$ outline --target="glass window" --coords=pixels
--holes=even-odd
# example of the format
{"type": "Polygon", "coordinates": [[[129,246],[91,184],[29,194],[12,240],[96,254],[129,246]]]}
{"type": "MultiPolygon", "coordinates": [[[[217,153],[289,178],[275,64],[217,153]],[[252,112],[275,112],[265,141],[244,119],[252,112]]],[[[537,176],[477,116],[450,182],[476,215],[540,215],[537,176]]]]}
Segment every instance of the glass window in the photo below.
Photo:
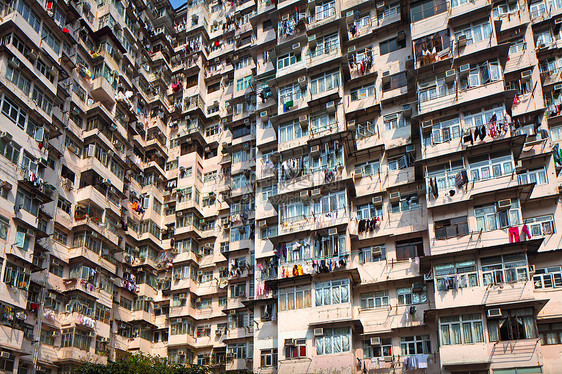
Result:
{"type": "Polygon", "coordinates": [[[279,311],[295,310],[298,309],[309,308],[312,306],[311,299],[311,289],[309,285],[300,286],[284,288],[279,290],[279,311]]]}
{"type": "Polygon", "coordinates": [[[467,235],[469,232],[467,219],[467,215],[462,217],[460,217],[444,220],[436,221],[434,222],[435,238],[438,239],[447,239],[467,235]]]}
{"type": "Polygon", "coordinates": [[[431,354],[431,344],[429,335],[423,335],[421,336],[414,336],[400,337],[400,341],[401,353],[404,356],[410,355],[425,354],[431,354]]]}
{"type": "Polygon", "coordinates": [[[452,289],[471,287],[475,287],[479,285],[477,269],[474,260],[460,262],[436,265],[434,268],[434,275],[437,291],[446,291],[452,289]]]}
{"type": "Polygon", "coordinates": [[[351,351],[352,339],[351,329],[348,326],[343,328],[336,328],[324,329],[324,333],[321,337],[319,336],[315,337],[316,351],[316,355],[322,355],[336,353],[349,352],[351,351]]]}
{"type": "Polygon", "coordinates": [[[350,299],[350,294],[349,279],[342,279],[340,280],[334,280],[323,282],[319,282],[315,284],[315,305],[318,306],[335,305],[344,303],[348,303],[350,299]]]}
{"type": "Polygon", "coordinates": [[[520,215],[520,208],[518,200],[511,200],[511,206],[507,209],[499,209],[496,204],[484,206],[478,206],[474,208],[474,214],[476,219],[477,231],[483,230],[484,231],[489,231],[506,228],[517,225],[521,222],[520,215]]]}
{"type": "Polygon", "coordinates": [[[562,287],[562,266],[552,266],[546,268],[536,269],[533,279],[535,289],[557,288],[562,287]]]}
{"type": "Polygon", "coordinates": [[[361,301],[361,308],[366,309],[380,308],[384,307],[388,307],[389,301],[388,291],[383,290],[381,291],[377,291],[366,293],[361,294],[360,303],[361,301]]]}
{"type": "Polygon", "coordinates": [[[520,282],[524,282],[528,280],[528,276],[527,259],[525,253],[514,253],[480,258],[482,268],[483,282],[484,287],[485,286],[496,284],[520,282]]]}
{"type": "Polygon", "coordinates": [[[480,314],[467,314],[460,316],[455,316],[441,317],[439,321],[439,326],[440,344],[443,345],[471,344],[484,342],[483,326],[482,317],[480,314]]]}

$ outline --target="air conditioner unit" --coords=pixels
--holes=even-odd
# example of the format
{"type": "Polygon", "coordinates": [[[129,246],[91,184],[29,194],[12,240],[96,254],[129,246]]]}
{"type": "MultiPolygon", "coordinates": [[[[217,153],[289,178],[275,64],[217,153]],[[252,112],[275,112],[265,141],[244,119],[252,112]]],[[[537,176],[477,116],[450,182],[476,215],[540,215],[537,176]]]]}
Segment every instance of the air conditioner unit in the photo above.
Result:
{"type": "Polygon", "coordinates": [[[285,339],[284,341],[284,345],[287,346],[294,346],[295,344],[294,339],[285,339]]]}
{"type": "Polygon", "coordinates": [[[562,24],[562,17],[559,17],[555,19],[554,23],[557,25],[562,24]]]}
{"type": "Polygon", "coordinates": [[[372,346],[376,346],[381,345],[381,341],[380,337],[374,337],[370,338],[370,345],[372,346]]]}
{"type": "Polygon", "coordinates": [[[457,39],[457,47],[465,47],[467,44],[467,40],[466,35],[459,35],[457,39]]]}
{"type": "Polygon", "coordinates": [[[406,37],[405,31],[404,30],[400,30],[399,32],[398,30],[397,39],[400,40],[404,40],[406,37]]]}
{"type": "Polygon", "coordinates": [[[32,237],[34,235],[34,231],[30,229],[27,229],[26,232],[26,236],[28,236],[32,237]]]}
{"type": "Polygon", "coordinates": [[[445,72],[445,78],[446,82],[452,82],[454,81],[456,76],[456,73],[455,69],[450,69],[445,72]]]}
{"type": "Polygon", "coordinates": [[[9,359],[10,357],[10,353],[6,351],[2,351],[1,353],[0,351],[0,358],[9,359]]]}
{"type": "Polygon", "coordinates": [[[302,88],[306,87],[307,83],[307,78],[306,76],[302,76],[298,78],[298,83],[301,88],[302,88]]]}
{"type": "Polygon", "coordinates": [[[406,152],[409,153],[415,153],[415,145],[414,145],[410,144],[412,145],[407,145],[406,148],[406,152]]]}
{"type": "Polygon", "coordinates": [[[300,194],[300,198],[303,199],[308,199],[309,195],[308,191],[301,191],[300,194]]]}
{"type": "Polygon", "coordinates": [[[8,61],[9,66],[11,66],[13,68],[19,68],[20,66],[20,61],[15,57],[11,57],[8,61]]]}
{"type": "Polygon", "coordinates": [[[355,120],[351,120],[347,121],[347,130],[351,131],[355,131],[356,127],[356,123],[355,120]]]}
{"type": "Polygon", "coordinates": [[[415,282],[412,286],[412,291],[415,293],[419,293],[423,291],[423,284],[420,282],[415,282]]]}
{"type": "Polygon", "coordinates": [[[459,72],[461,76],[467,76],[470,70],[470,64],[463,64],[465,65],[461,65],[459,69],[459,72]]]}
{"type": "Polygon", "coordinates": [[[390,201],[394,201],[393,202],[401,200],[400,199],[400,192],[391,192],[389,196],[390,197],[390,201]]]}
{"type": "Polygon", "coordinates": [[[499,200],[497,203],[497,208],[500,210],[506,210],[510,208],[511,206],[511,199],[502,199],[504,200],[499,200]]]}
{"type": "Polygon", "coordinates": [[[363,173],[364,173],[363,167],[359,167],[354,169],[353,178],[355,181],[361,179],[363,177],[363,173]]]}
{"type": "Polygon", "coordinates": [[[308,117],[306,114],[304,115],[299,116],[299,122],[302,127],[308,126],[308,117]]]}
{"type": "Polygon", "coordinates": [[[372,203],[373,204],[378,205],[382,204],[383,200],[383,197],[379,195],[380,196],[374,196],[371,201],[372,203]]]}
{"type": "Polygon", "coordinates": [[[337,228],[330,228],[328,231],[328,235],[331,236],[336,236],[338,233],[337,228]]]}
{"type": "Polygon", "coordinates": [[[323,336],[324,334],[323,328],[315,328],[313,332],[314,332],[314,336],[323,336]]]}
{"type": "Polygon", "coordinates": [[[529,265],[529,271],[530,275],[534,275],[536,271],[535,266],[536,265],[529,265]]]}
{"type": "Polygon", "coordinates": [[[335,102],[333,101],[331,101],[326,103],[326,111],[329,113],[334,113],[336,108],[335,102]]]}
{"type": "Polygon", "coordinates": [[[402,110],[402,115],[406,118],[407,118],[411,117],[412,111],[411,104],[404,104],[402,110]]]}
{"type": "Polygon", "coordinates": [[[263,220],[261,222],[260,220],[259,227],[262,229],[267,228],[267,221],[263,220]]]}
{"type": "Polygon", "coordinates": [[[249,124],[249,118],[245,118],[244,120],[244,124],[249,124]]]}
{"type": "Polygon", "coordinates": [[[178,295],[179,300],[180,299],[184,299],[186,298],[186,294],[184,293],[182,293],[178,295]]]}
{"type": "Polygon", "coordinates": [[[532,74],[532,70],[526,70],[521,72],[521,78],[524,79],[530,79],[532,74]]]}
{"type": "Polygon", "coordinates": [[[320,188],[316,188],[311,191],[311,196],[312,198],[316,198],[321,196],[321,192],[320,188]]]}
{"type": "Polygon", "coordinates": [[[378,1],[376,5],[377,9],[383,9],[385,6],[385,2],[383,1],[379,2],[378,1]]]}
{"type": "Polygon", "coordinates": [[[382,247],[380,246],[375,246],[373,247],[372,248],[372,256],[378,257],[382,255],[382,247]]]}
{"type": "Polygon", "coordinates": [[[556,84],[555,86],[554,84],[553,90],[556,91],[562,91],[562,84],[556,84]]]}
{"type": "Polygon", "coordinates": [[[310,48],[315,48],[317,44],[316,41],[316,35],[312,35],[308,37],[308,44],[310,48]]]}
{"type": "Polygon", "coordinates": [[[288,21],[289,19],[289,14],[284,15],[282,17],[282,21],[288,21]]]}
{"type": "Polygon", "coordinates": [[[352,47],[348,47],[348,54],[352,54],[356,52],[356,47],[354,46],[350,46],[352,47]]]}
{"type": "Polygon", "coordinates": [[[176,353],[180,356],[185,356],[185,352],[184,350],[180,350],[176,353]]]}
{"type": "Polygon", "coordinates": [[[315,145],[310,148],[311,150],[311,154],[314,158],[314,156],[318,156],[320,153],[320,149],[319,145],[315,145]]]}
{"type": "Polygon", "coordinates": [[[177,214],[175,215],[179,216],[183,216],[183,211],[179,211],[175,213],[177,214]]]}
{"type": "Polygon", "coordinates": [[[492,308],[494,309],[489,309],[487,312],[487,316],[490,318],[497,317],[501,317],[502,315],[501,309],[499,308],[492,308]]]}
{"type": "Polygon", "coordinates": [[[432,119],[427,121],[423,121],[422,124],[422,130],[431,131],[433,123],[432,119]]]}
{"type": "Polygon", "coordinates": [[[267,120],[268,118],[268,113],[267,111],[264,111],[260,112],[260,118],[264,120],[267,120]]]}
{"type": "Polygon", "coordinates": [[[384,71],[382,74],[382,83],[389,83],[391,78],[390,71],[384,71]]]}
{"type": "Polygon", "coordinates": [[[6,142],[10,142],[12,140],[12,136],[9,132],[5,131],[1,131],[3,132],[0,132],[0,139],[6,142]]]}
{"type": "Polygon", "coordinates": [[[348,22],[349,22],[353,21],[354,17],[354,11],[352,10],[346,12],[346,18],[348,22]]]}
{"type": "Polygon", "coordinates": [[[301,46],[300,42],[299,42],[292,44],[292,50],[296,52],[300,52],[301,50],[301,46]]]}
{"type": "Polygon", "coordinates": [[[35,62],[37,60],[38,56],[36,52],[34,51],[30,51],[26,56],[30,61],[35,62]]]}

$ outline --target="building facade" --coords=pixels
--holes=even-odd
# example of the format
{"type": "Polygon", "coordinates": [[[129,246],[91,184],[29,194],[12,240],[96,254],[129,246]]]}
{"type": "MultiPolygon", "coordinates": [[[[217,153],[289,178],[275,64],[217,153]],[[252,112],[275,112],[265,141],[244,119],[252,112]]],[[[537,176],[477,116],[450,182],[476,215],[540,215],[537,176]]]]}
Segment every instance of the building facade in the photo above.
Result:
{"type": "Polygon", "coordinates": [[[525,1],[452,0],[408,1],[307,0],[190,1],[176,10],[165,0],[82,0],[54,1],[12,0],[1,3],[0,100],[0,372],[68,374],[83,360],[102,363],[139,352],[167,357],[171,362],[209,365],[217,372],[294,373],[557,373],[562,362],[562,280],[560,183],[562,127],[562,2],[553,0],[525,1]]]}

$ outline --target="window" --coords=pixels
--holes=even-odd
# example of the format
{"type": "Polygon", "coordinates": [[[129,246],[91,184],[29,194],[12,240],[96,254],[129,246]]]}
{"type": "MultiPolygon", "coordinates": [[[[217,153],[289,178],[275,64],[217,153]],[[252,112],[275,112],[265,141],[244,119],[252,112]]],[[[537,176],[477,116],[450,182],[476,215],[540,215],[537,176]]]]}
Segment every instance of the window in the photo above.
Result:
{"type": "Polygon", "coordinates": [[[383,245],[364,247],[359,249],[360,253],[360,263],[377,262],[386,260],[386,247],[383,243],[383,245]]]}
{"type": "Polygon", "coordinates": [[[533,218],[525,219],[525,223],[528,227],[532,236],[540,236],[551,235],[555,233],[553,215],[544,215],[546,216],[537,217],[533,218]]]}
{"type": "Polygon", "coordinates": [[[429,1],[424,1],[412,4],[411,9],[411,21],[416,22],[433,16],[448,11],[448,5],[446,0],[431,0],[429,1]]]}
{"type": "Polygon", "coordinates": [[[39,89],[37,85],[34,85],[33,90],[32,96],[31,97],[34,102],[44,111],[50,116],[53,108],[53,101],[45,95],[45,93],[39,89]]]}
{"type": "Polygon", "coordinates": [[[445,345],[484,343],[483,324],[481,314],[466,314],[461,316],[453,316],[441,317],[439,322],[440,344],[445,345]]]}
{"type": "Polygon", "coordinates": [[[426,303],[427,301],[427,293],[426,286],[423,286],[421,291],[414,291],[412,287],[397,288],[398,304],[401,305],[408,305],[426,303]]]}
{"type": "Polygon", "coordinates": [[[295,102],[302,99],[302,93],[299,85],[293,83],[280,88],[279,93],[279,101],[289,107],[294,106],[295,102]]]}
{"type": "Polygon", "coordinates": [[[306,339],[288,339],[291,340],[293,344],[289,345],[285,345],[285,353],[286,359],[292,359],[303,358],[307,357],[306,352],[306,339]]]}
{"type": "Polygon", "coordinates": [[[437,291],[445,291],[451,289],[474,287],[478,286],[478,275],[475,261],[471,260],[455,263],[436,265],[434,269],[434,274],[437,291]]]}
{"type": "Polygon", "coordinates": [[[310,56],[313,58],[325,54],[329,54],[339,50],[339,36],[337,32],[331,34],[320,37],[317,37],[316,43],[316,47],[310,49],[310,56]]]}
{"type": "Polygon", "coordinates": [[[57,203],[57,207],[64,211],[65,212],[70,215],[72,211],[72,206],[70,202],[63,197],[59,195],[57,203]]]}
{"type": "Polygon", "coordinates": [[[526,339],[533,339],[537,337],[537,333],[535,325],[535,317],[533,308],[522,308],[518,309],[501,309],[502,316],[498,318],[489,318],[487,322],[490,343],[491,342],[526,339]]]}
{"type": "Polygon", "coordinates": [[[295,53],[291,52],[291,53],[281,56],[277,59],[278,68],[279,70],[288,67],[297,63],[301,61],[301,54],[299,53],[295,55],[295,53]]]}
{"type": "Polygon", "coordinates": [[[244,343],[237,343],[229,344],[227,347],[227,353],[231,353],[233,357],[239,359],[244,359],[248,357],[248,352],[247,343],[243,342],[244,343]]]}
{"type": "Polygon", "coordinates": [[[297,121],[293,121],[279,126],[279,143],[281,143],[297,139],[308,135],[308,131],[307,128],[303,128],[297,121]]]}
{"type": "Polygon", "coordinates": [[[408,240],[396,242],[396,256],[397,260],[404,260],[417,257],[420,257],[424,255],[423,245],[422,238],[408,240]]]}
{"type": "Polygon", "coordinates": [[[21,148],[18,144],[12,141],[7,142],[4,140],[0,139],[0,155],[1,155],[5,157],[12,162],[12,163],[17,164],[19,160],[21,148]]]}
{"type": "Polygon", "coordinates": [[[236,87],[236,91],[239,91],[244,90],[250,87],[251,79],[252,81],[252,76],[248,76],[237,80],[236,87]]]}
{"type": "Polygon", "coordinates": [[[492,82],[500,80],[502,78],[500,68],[499,62],[497,61],[487,61],[479,65],[473,65],[470,70],[468,74],[460,79],[460,88],[463,90],[480,86],[492,82]]]}
{"type": "Polygon", "coordinates": [[[519,282],[523,282],[528,280],[527,259],[525,253],[514,253],[488,257],[484,257],[480,259],[482,268],[483,284],[485,286],[496,284],[519,282]]]}
{"type": "Polygon", "coordinates": [[[371,345],[370,340],[363,340],[363,358],[381,357],[380,358],[392,356],[392,338],[381,338],[381,345],[375,346],[371,345]]]}
{"type": "Polygon", "coordinates": [[[31,86],[31,82],[27,78],[23,76],[21,70],[14,70],[9,64],[6,70],[6,78],[16,85],[26,96],[29,96],[31,86]]]}
{"type": "Polygon", "coordinates": [[[553,266],[546,268],[536,269],[533,279],[535,289],[556,288],[562,287],[562,266],[553,266]]]}
{"type": "Polygon", "coordinates": [[[410,355],[425,354],[431,354],[431,346],[430,339],[429,335],[423,335],[421,336],[414,336],[400,337],[401,354],[404,356],[410,355]]]}
{"type": "Polygon", "coordinates": [[[27,291],[30,285],[30,274],[25,272],[27,271],[24,268],[7,261],[4,272],[4,277],[3,281],[7,284],[20,289],[27,291]]]}
{"type": "Polygon", "coordinates": [[[511,226],[516,226],[521,222],[520,217],[519,200],[511,200],[511,205],[509,209],[505,210],[498,209],[496,204],[478,207],[474,207],[477,226],[477,231],[483,230],[484,231],[490,231],[507,228],[511,226]]]}
{"type": "Polygon", "coordinates": [[[380,50],[380,55],[384,55],[406,47],[406,38],[400,39],[396,37],[380,42],[379,46],[380,50]]]}
{"type": "Polygon", "coordinates": [[[8,231],[10,226],[10,223],[8,219],[2,216],[0,216],[0,239],[6,240],[7,238],[8,231]]]}
{"type": "Polygon", "coordinates": [[[513,157],[510,151],[505,152],[501,152],[489,154],[483,156],[473,157],[468,159],[471,179],[475,181],[485,180],[504,176],[512,174],[514,167],[513,157]]]}
{"type": "Polygon", "coordinates": [[[111,172],[121,180],[125,179],[124,178],[124,168],[117,162],[113,159],[111,161],[110,168],[111,172]]]}
{"type": "Polygon", "coordinates": [[[342,279],[340,280],[332,280],[323,282],[319,282],[315,284],[315,298],[316,300],[315,305],[317,306],[338,305],[336,304],[348,303],[350,299],[350,294],[349,279],[342,279]]]}
{"type": "Polygon", "coordinates": [[[496,7],[493,10],[493,16],[495,17],[516,12],[519,10],[519,5],[517,1],[504,1],[497,3],[496,7]]]}
{"type": "Polygon", "coordinates": [[[366,309],[380,308],[384,307],[388,307],[389,301],[388,291],[384,290],[382,291],[377,291],[366,293],[361,294],[361,308],[366,309]]]}
{"type": "Polygon", "coordinates": [[[400,72],[400,73],[390,76],[390,80],[386,82],[383,82],[382,87],[383,92],[385,92],[399,88],[407,85],[407,79],[406,72],[400,72]]]}
{"type": "Polygon", "coordinates": [[[302,286],[298,286],[286,288],[279,290],[279,311],[302,309],[311,307],[311,289],[309,285],[304,285],[302,286]]]}
{"type": "Polygon", "coordinates": [[[435,236],[436,239],[445,239],[467,235],[469,232],[468,227],[467,216],[462,216],[464,217],[460,217],[444,220],[436,221],[434,222],[435,236]]]}
{"type": "Polygon", "coordinates": [[[411,211],[415,210],[420,209],[419,196],[416,192],[415,194],[403,195],[400,196],[400,200],[397,202],[391,202],[391,213],[397,213],[411,211]]]}
{"type": "Polygon", "coordinates": [[[326,73],[314,76],[311,78],[310,87],[310,91],[312,95],[318,94],[327,91],[340,87],[340,74],[339,70],[334,70],[326,73]]]}
{"type": "Polygon", "coordinates": [[[311,11],[310,23],[318,22],[327,18],[334,16],[336,13],[336,3],[334,0],[330,0],[322,3],[317,3],[313,10],[313,12],[311,11]]]}
{"type": "Polygon", "coordinates": [[[323,113],[319,113],[321,114],[316,114],[311,116],[310,123],[310,129],[312,133],[319,133],[325,131],[330,131],[337,128],[337,120],[335,114],[323,113]]]}
{"type": "Polygon", "coordinates": [[[32,195],[26,191],[19,188],[16,195],[16,205],[20,208],[30,213],[34,216],[38,215],[39,208],[39,204],[37,200],[33,199],[32,195]]]}
{"type": "Polygon", "coordinates": [[[442,97],[455,94],[456,92],[456,85],[455,81],[447,82],[443,73],[426,79],[418,81],[418,96],[421,103],[436,99],[442,97]]]}
{"type": "Polygon", "coordinates": [[[401,156],[390,158],[388,160],[388,167],[390,171],[394,171],[411,167],[413,167],[415,159],[409,154],[406,154],[401,156]]]}
{"type": "MultiPolygon", "coordinates": [[[[246,240],[250,238],[250,227],[248,226],[241,226],[233,228],[230,231],[230,241],[233,242],[242,240],[246,240]]],[[[252,229],[253,231],[253,227],[252,225],[252,229]]]]}
{"type": "Polygon", "coordinates": [[[389,130],[406,127],[410,125],[409,120],[401,115],[401,113],[395,113],[393,114],[385,115],[383,118],[384,123],[387,130],[389,130]]]}
{"type": "Polygon", "coordinates": [[[462,26],[458,28],[454,31],[455,39],[458,40],[461,35],[465,36],[467,41],[467,45],[479,42],[485,40],[489,40],[492,34],[490,22],[487,19],[486,21],[462,26]]]}
{"type": "Polygon", "coordinates": [[[260,357],[260,367],[266,367],[277,366],[277,349],[269,349],[267,350],[261,350],[260,357]]]}
{"type": "Polygon", "coordinates": [[[562,344],[562,322],[547,324],[540,324],[537,326],[542,345],[562,344]]]}
{"type": "Polygon", "coordinates": [[[526,43],[523,38],[519,38],[521,39],[516,39],[515,41],[511,42],[510,47],[508,53],[508,55],[512,55],[514,54],[523,52],[526,48],[526,43]]]}
{"type": "Polygon", "coordinates": [[[230,296],[231,298],[242,297],[246,295],[246,287],[245,283],[237,283],[239,284],[234,284],[230,286],[230,296]]]}
{"type": "Polygon", "coordinates": [[[348,326],[343,328],[332,328],[328,329],[324,328],[324,335],[320,337],[315,337],[316,349],[316,355],[322,355],[336,353],[347,352],[351,351],[351,345],[352,337],[351,330],[348,326]]]}
{"type": "Polygon", "coordinates": [[[239,58],[239,60],[236,64],[235,66],[235,70],[238,70],[251,65],[252,61],[252,59],[250,56],[247,56],[239,58]]]}
{"type": "Polygon", "coordinates": [[[31,8],[25,1],[19,0],[17,6],[17,10],[36,32],[39,33],[41,24],[40,18],[31,8]]]}
{"type": "Polygon", "coordinates": [[[50,260],[49,268],[49,272],[59,277],[63,277],[64,266],[63,268],[63,266],[57,258],[51,257],[50,260]]]}
{"type": "Polygon", "coordinates": [[[27,117],[26,113],[23,108],[16,104],[11,100],[4,96],[2,108],[2,112],[13,122],[23,129],[25,126],[26,119],[27,117]]]}
{"type": "Polygon", "coordinates": [[[454,119],[445,120],[433,121],[432,130],[424,140],[426,146],[431,145],[450,142],[452,140],[459,139],[462,132],[459,118],[452,118],[454,119]]]}
{"type": "Polygon", "coordinates": [[[523,184],[534,183],[537,185],[542,185],[547,183],[547,177],[545,167],[540,168],[531,170],[526,170],[522,173],[518,173],[519,184],[523,184]]]}
{"type": "Polygon", "coordinates": [[[376,96],[376,92],[375,85],[373,82],[373,84],[365,85],[351,90],[351,100],[353,101],[360,100],[364,99],[368,97],[372,97],[376,96]]]}

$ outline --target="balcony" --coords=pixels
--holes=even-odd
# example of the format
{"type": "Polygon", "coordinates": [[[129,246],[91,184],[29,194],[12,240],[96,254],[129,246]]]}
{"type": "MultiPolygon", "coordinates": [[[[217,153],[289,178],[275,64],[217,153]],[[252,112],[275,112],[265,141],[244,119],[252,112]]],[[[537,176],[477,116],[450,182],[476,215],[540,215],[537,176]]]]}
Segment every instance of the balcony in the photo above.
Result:
{"type": "Polygon", "coordinates": [[[490,353],[492,364],[495,368],[513,368],[514,366],[520,368],[528,366],[531,367],[541,366],[543,363],[542,347],[539,339],[523,339],[521,340],[503,341],[492,344],[491,342],[488,347],[490,353]]]}
{"type": "Polygon", "coordinates": [[[92,97],[95,101],[99,101],[105,103],[109,103],[110,106],[115,103],[115,90],[112,86],[107,80],[104,76],[100,76],[92,81],[92,88],[90,92],[92,97]]]}
{"type": "Polygon", "coordinates": [[[484,286],[469,287],[442,291],[436,291],[435,306],[438,309],[458,308],[467,307],[475,305],[493,305],[506,304],[534,300],[534,286],[532,282],[519,282],[517,283],[505,283],[486,287],[484,286]]]}
{"type": "Polygon", "coordinates": [[[442,345],[439,349],[440,360],[443,367],[450,367],[455,366],[466,367],[466,365],[474,365],[479,364],[488,365],[490,362],[490,358],[489,345],[486,343],[475,343],[477,344],[455,345],[442,345]]]}
{"type": "Polygon", "coordinates": [[[0,341],[2,342],[2,346],[16,351],[20,351],[22,347],[24,335],[23,331],[15,329],[5,325],[0,325],[0,341]]]}
{"type": "Polygon", "coordinates": [[[411,39],[415,40],[423,36],[431,34],[446,29],[448,25],[449,15],[449,2],[443,2],[432,8],[430,8],[416,9],[411,9],[411,39]]]}
{"type": "Polygon", "coordinates": [[[504,14],[494,18],[494,22],[496,23],[496,30],[503,32],[507,30],[527,24],[530,22],[529,12],[524,11],[519,10],[506,14],[504,14]],[[500,27],[497,26],[500,25],[500,27]]]}

